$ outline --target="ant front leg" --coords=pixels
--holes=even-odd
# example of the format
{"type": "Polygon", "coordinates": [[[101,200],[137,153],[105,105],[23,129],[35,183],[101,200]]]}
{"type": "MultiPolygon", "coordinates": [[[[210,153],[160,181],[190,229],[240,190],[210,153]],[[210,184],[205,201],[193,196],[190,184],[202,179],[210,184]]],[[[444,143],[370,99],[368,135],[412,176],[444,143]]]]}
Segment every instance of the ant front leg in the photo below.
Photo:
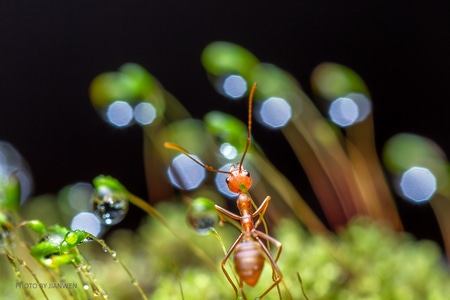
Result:
{"type": "MultiPolygon", "coordinates": [[[[227,216],[231,218],[239,221],[241,220],[241,216],[235,214],[217,205],[215,205],[215,209],[222,214],[227,216]]],[[[219,217],[222,217],[220,214],[219,215],[219,217]]]]}
{"type": "Polygon", "coordinates": [[[254,226],[256,229],[263,219],[265,213],[270,202],[271,198],[270,196],[267,196],[262,203],[258,208],[252,215],[253,219],[254,218],[257,216],[259,216],[259,218],[255,224],[254,226]]]}
{"type": "MultiPolygon", "coordinates": [[[[217,205],[215,205],[215,208],[218,213],[220,220],[220,225],[224,225],[222,224],[227,221],[224,217],[224,215],[232,219],[236,220],[241,221],[241,216],[235,214],[217,205]]],[[[240,230],[240,226],[239,228],[235,223],[231,223],[235,226],[240,230]]]]}

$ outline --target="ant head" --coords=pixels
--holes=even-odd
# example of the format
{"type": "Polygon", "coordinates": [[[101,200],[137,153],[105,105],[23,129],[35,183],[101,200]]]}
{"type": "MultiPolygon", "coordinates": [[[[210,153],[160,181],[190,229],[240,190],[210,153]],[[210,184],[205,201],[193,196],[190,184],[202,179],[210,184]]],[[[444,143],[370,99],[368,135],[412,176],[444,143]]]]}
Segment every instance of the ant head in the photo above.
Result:
{"type": "Polygon", "coordinates": [[[169,149],[179,150],[191,159],[198,164],[209,171],[220,173],[225,173],[229,175],[226,180],[228,187],[231,192],[242,194],[247,192],[250,188],[252,184],[252,179],[249,172],[242,167],[243,163],[251,142],[252,114],[252,110],[253,98],[256,88],[256,83],[254,83],[250,92],[249,98],[248,111],[248,122],[247,139],[245,148],[239,164],[233,164],[229,172],[221,170],[216,169],[209,165],[203,163],[191,155],[187,150],[176,144],[168,142],[164,143],[164,146],[169,149]]]}
{"type": "Polygon", "coordinates": [[[239,164],[232,164],[229,174],[227,178],[227,184],[230,191],[236,193],[246,193],[252,185],[252,179],[249,172],[242,167],[243,163],[251,142],[252,109],[253,99],[254,94],[256,89],[256,83],[254,83],[250,92],[249,98],[248,117],[248,124],[247,139],[246,146],[239,164]]]}
{"type": "Polygon", "coordinates": [[[249,172],[245,169],[239,164],[232,164],[230,170],[229,175],[226,180],[228,187],[231,192],[238,193],[243,193],[247,192],[250,188],[252,184],[252,179],[249,172]]]}

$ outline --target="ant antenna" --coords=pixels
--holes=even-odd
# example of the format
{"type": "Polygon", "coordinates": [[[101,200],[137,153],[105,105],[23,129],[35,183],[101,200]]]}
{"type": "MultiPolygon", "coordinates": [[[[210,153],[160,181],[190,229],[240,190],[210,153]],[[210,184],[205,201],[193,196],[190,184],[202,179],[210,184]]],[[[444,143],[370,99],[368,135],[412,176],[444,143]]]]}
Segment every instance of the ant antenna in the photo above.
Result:
{"type": "Polygon", "coordinates": [[[215,172],[218,173],[230,174],[230,172],[229,171],[219,170],[207,164],[205,164],[200,161],[191,155],[187,150],[180,146],[174,143],[169,142],[165,142],[164,145],[165,148],[176,150],[180,151],[192,160],[201,166],[209,171],[215,172]]]}
{"type": "MultiPolygon", "coordinates": [[[[246,145],[241,159],[239,163],[239,171],[242,171],[242,167],[244,159],[248,151],[251,141],[252,116],[252,107],[254,94],[256,89],[257,85],[258,84],[254,83],[250,92],[249,96],[248,119],[248,126],[247,130],[248,130],[246,145]]],[[[230,171],[219,170],[207,164],[203,163],[191,155],[187,150],[180,146],[174,143],[169,142],[165,142],[163,147],[170,149],[177,150],[181,152],[195,162],[209,171],[218,173],[231,174],[230,171]]]]}
{"type": "Polygon", "coordinates": [[[248,132],[246,146],[243,154],[239,164],[239,169],[241,172],[242,168],[243,162],[246,154],[249,148],[251,141],[251,137],[252,117],[252,110],[253,98],[257,85],[258,84],[254,83],[250,92],[249,97],[248,117],[248,132]]]}

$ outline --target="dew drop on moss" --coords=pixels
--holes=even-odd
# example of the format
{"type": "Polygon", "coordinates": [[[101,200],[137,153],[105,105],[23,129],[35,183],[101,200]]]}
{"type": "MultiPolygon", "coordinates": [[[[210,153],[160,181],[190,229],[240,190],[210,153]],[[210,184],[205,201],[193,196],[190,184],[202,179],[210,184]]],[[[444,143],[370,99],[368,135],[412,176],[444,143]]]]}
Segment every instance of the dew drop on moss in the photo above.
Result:
{"type": "Polygon", "coordinates": [[[191,204],[188,210],[187,215],[188,222],[195,231],[200,234],[209,234],[217,223],[218,221],[218,216],[212,201],[206,198],[201,197],[194,200],[191,204]]]}
{"type": "Polygon", "coordinates": [[[129,204],[125,196],[121,193],[113,191],[107,187],[103,187],[96,190],[94,197],[94,213],[98,216],[102,223],[109,226],[117,224],[123,220],[127,213],[129,204]]]}

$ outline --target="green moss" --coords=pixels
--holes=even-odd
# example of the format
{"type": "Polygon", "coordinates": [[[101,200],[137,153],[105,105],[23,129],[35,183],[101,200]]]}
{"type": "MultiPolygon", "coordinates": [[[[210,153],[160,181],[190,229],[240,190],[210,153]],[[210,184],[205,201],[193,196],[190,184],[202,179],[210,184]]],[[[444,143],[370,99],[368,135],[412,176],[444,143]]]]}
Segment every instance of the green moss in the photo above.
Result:
{"type": "MultiPolygon", "coordinates": [[[[302,299],[301,288],[297,278],[297,271],[301,274],[305,291],[310,299],[444,299],[450,292],[450,286],[446,284],[450,277],[441,257],[438,247],[430,241],[417,241],[407,234],[399,234],[388,228],[365,219],[356,219],[347,228],[337,235],[330,237],[311,235],[296,221],[286,219],[280,222],[275,229],[274,236],[284,245],[279,264],[285,278],[280,288],[285,300],[289,292],[293,299],[302,299]]],[[[136,233],[129,231],[120,231],[113,234],[109,242],[121,256],[123,260],[140,282],[150,299],[182,299],[179,285],[182,285],[185,299],[196,299],[200,294],[205,299],[234,299],[234,291],[219,267],[223,256],[219,242],[212,236],[200,236],[188,227],[186,220],[186,206],[165,203],[157,208],[182,234],[204,250],[217,262],[217,269],[211,270],[200,260],[193,255],[186,246],[170,234],[166,229],[153,219],[147,219],[136,233]],[[177,280],[174,265],[180,272],[177,280]]],[[[253,299],[264,291],[272,282],[270,267],[267,263],[262,277],[254,288],[245,287],[245,291],[248,299],[253,299]]],[[[228,224],[218,229],[227,250],[240,232],[228,224]]],[[[108,290],[111,295],[122,295],[126,298],[118,285],[108,290]]],[[[264,299],[278,299],[276,288],[264,299]]]]}

